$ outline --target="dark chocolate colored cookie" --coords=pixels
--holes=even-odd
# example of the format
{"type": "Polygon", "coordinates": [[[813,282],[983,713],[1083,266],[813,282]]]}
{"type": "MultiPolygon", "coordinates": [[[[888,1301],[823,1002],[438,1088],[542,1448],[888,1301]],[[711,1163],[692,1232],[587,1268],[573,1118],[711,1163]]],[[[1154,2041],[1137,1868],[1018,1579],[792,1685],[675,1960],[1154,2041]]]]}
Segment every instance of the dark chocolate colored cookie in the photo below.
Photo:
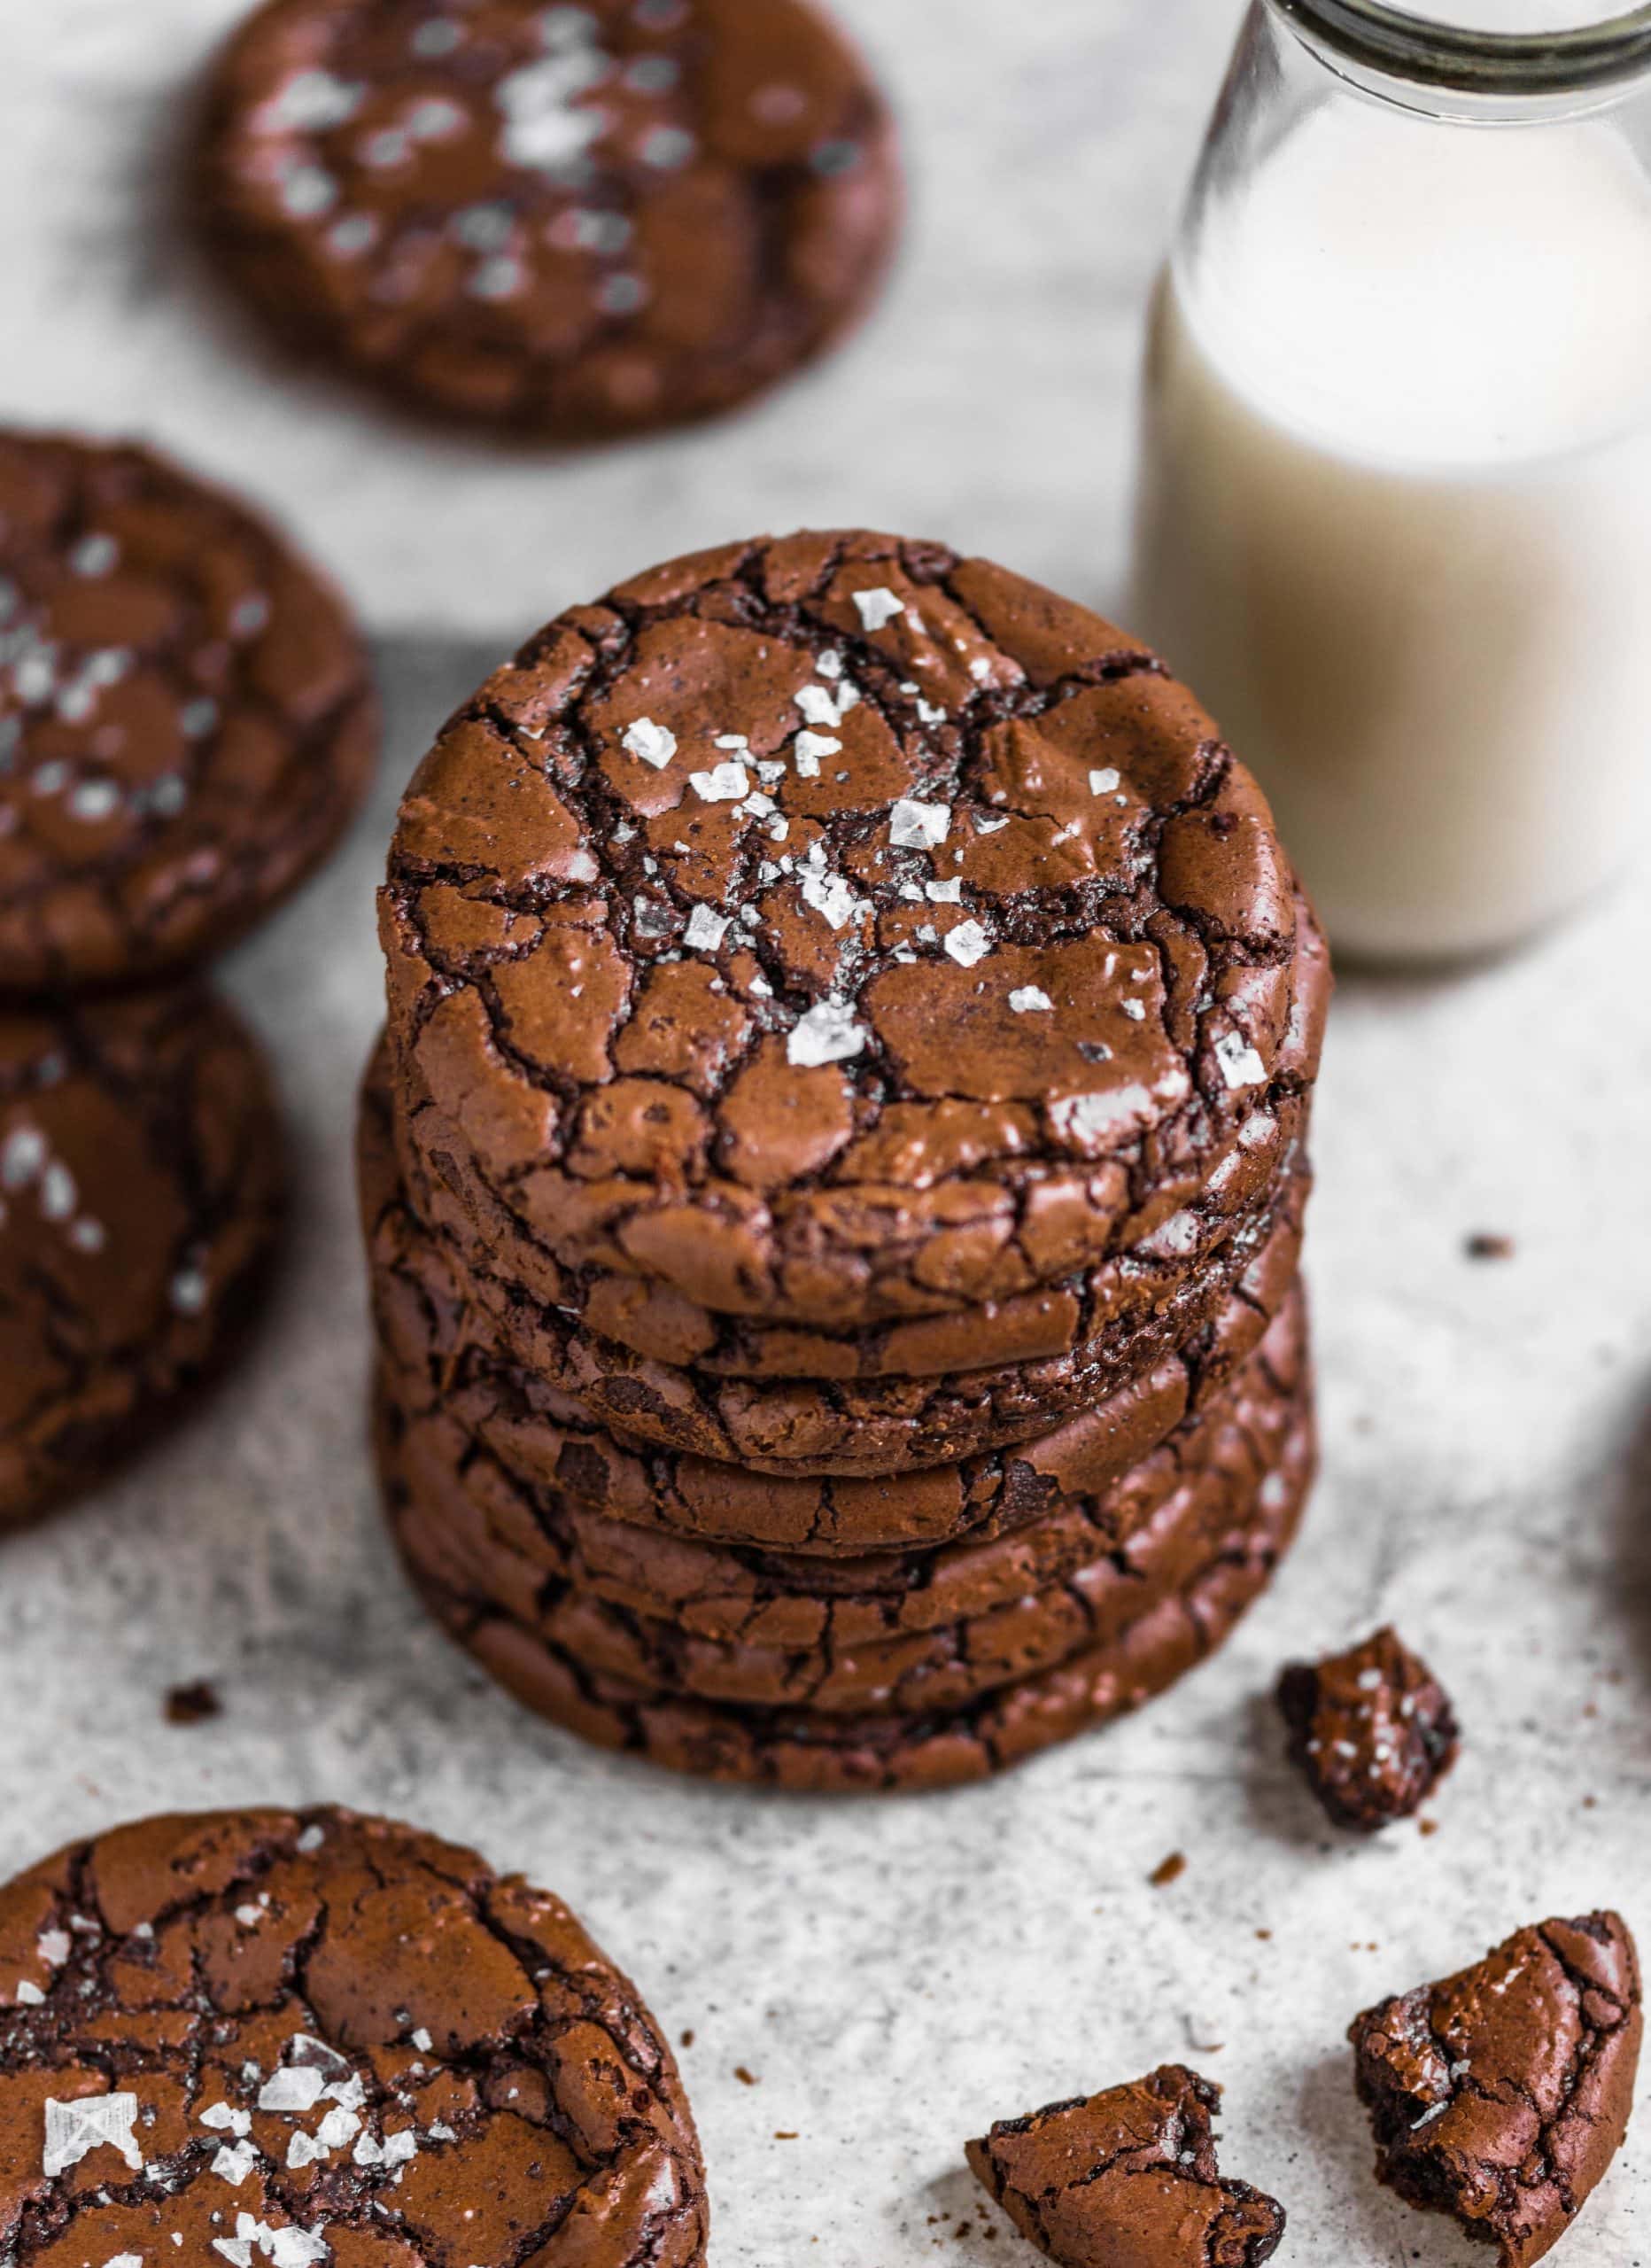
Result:
{"type": "Polygon", "coordinates": [[[1450,1699],[1425,1664],[1408,1651],[1390,1627],[1354,1648],[1313,1664],[1290,1664],[1280,1677],[1276,1698],[1290,1733],[1289,1754],[1335,1824],[1371,1833],[1416,1811],[1455,1762],[1460,1735],[1450,1699]]]}
{"type": "MultiPolygon", "coordinates": [[[[730,1634],[685,1627],[672,1606],[599,1570],[593,1580],[564,1507],[538,1500],[438,1415],[408,1421],[387,1397],[380,1417],[394,1436],[389,1459],[405,1484],[391,1511],[403,1557],[434,1581],[504,1609],[588,1669],[709,1700],[760,1707],[796,1706],[830,1714],[918,1714],[954,1708],[1106,1643],[1190,1581],[1225,1548],[1243,1549],[1265,1481],[1282,1464],[1300,1395],[1288,1399],[1261,1363],[1228,1402],[1154,1460],[1119,1505],[1076,1506],[1050,1545],[1053,1564],[1041,1583],[1028,1581],[1038,1530],[1027,1531],[1021,1553],[990,1552],[973,1599],[967,1567],[955,1565],[950,1619],[943,1589],[934,1609],[904,1627],[873,1603],[802,1588],[773,1603],[814,1627],[756,1628],[756,1608],[730,1634]]],[[[647,1554],[632,1550],[632,1561],[645,1571],[647,1554]]]]}
{"type": "Polygon", "coordinates": [[[254,1310],[279,1214],[284,1165],[278,1111],[262,1052],[223,1004],[193,988],[94,1004],[51,1016],[0,1015],[0,1525],[15,1521],[94,1481],[155,1429],[213,1368],[254,1310]]]}
{"type": "Polygon", "coordinates": [[[478,1183],[560,1266],[638,1276],[714,1311],[842,1332],[1026,1294],[1134,1249],[1207,1187],[1261,1106],[1314,1077],[1322,956],[1259,791],[1163,664],[1109,624],[987,563],[880,536],[831,534],[734,546],[655,571],[551,625],[459,712],[405,798],[382,905],[394,1057],[407,1136],[463,1203],[478,1183]]]}
{"type": "Polygon", "coordinates": [[[995,2124],[985,2138],[966,2144],[967,2161],[980,2181],[1025,2236],[1063,2268],[1259,2268],[1276,2249],[1286,2224],[1283,2207],[1249,2185],[1221,2175],[1212,2129],[1222,2090],[1183,2066],[1165,2066],[1145,2078],[995,2124]]]}
{"type": "Polygon", "coordinates": [[[934,1548],[833,1558],[704,1542],[607,1515],[554,1486],[536,1485],[464,1427],[461,1405],[428,1370],[413,1374],[385,1359],[382,1391],[457,1553],[500,1547],[528,1586],[562,1583],[703,1640],[784,1651],[866,1645],[942,1628],[1019,1604],[1107,1558],[1123,1576],[1136,1570],[1135,1542],[1207,1472],[1220,1472],[1234,1487],[1261,1456],[1298,1388],[1306,1351],[1303,1303],[1294,1296],[1237,1378],[1137,1464],[1096,1493],[1055,1497],[1042,1510],[1006,1507],[962,1540],[934,1548]]]}
{"type": "Polygon", "coordinates": [[[476,1854],[402,1826],[325,1809],[153,1818],[65,1850],[0,1891],[0,2254],[20,2268],[170,2262],[202,2268],[694,2268],[705,2259],[707,2207],[699,2145],[669,2047],[635,1994],[559,1900],[515,1877],[498,1878],[476,1854]]]}
{"type": "MultiPolygon", "coordinates": [[[[721,1314],[670,1287],[618,1271],[565,1270],[521,1233],[513,1215],[477,1186],[459,1203],[446,1178],[430,1174],[414,1143],[398,1144],[408,1201],[422,1221],[441,1230],[508,1324],[525,1307],[550,1308],[593,1336],[656,1362],[714,1379],[833,1380],[847,1384],[930,1377],[1052,1360],[1125,1331],[1133,1319],[1167,1310],[1208,1275],[1228,1240],[1272,1206],[1302,1155],[1311,1097],[1292,1092],[1252,1114],[1211,1184],[1123,1254],[1062,1281],[999,1299],[839,1333],[721,1314]]],[[[376,1058],[368,1083],[389,1102],[393,1088],[386,1061],[376,1058]]]]}
{"type": "Polygon", "coordinates": [[[1605,1912],[1521,1930],[1469,1970],[1389,2000],[1359,2016],[1351,2028],[1359,2095],[1370,2112],[1377,2146],[1376,2177],[1417,2209],[1451,2213],[1475,2240],[1499,2247],[1503,2268],[1531,2268],[1563,2235],[1606,2171],[1622,2141],[1632,2107],[1642,2031],[1640,1974],[1633,1938],[1619,1915],[1605,1912]]]}
{"type": "Polygon", "coordinates": [[[1273,1204],[1245,1217],[1201,1273],[1181,1277],[1160,1298],[1151,1274],[1135,1281],[1118,1313],[1102,1311],[1098,1332],[1064,1355],[942,1376],[877,1381],[727,1379],[643,1357],[581,1327],[576,1313],[525,1301],[515,1287],[459,1260],[454,1241],[421,1223],[394,1179],[387,1097],[368,1089],[360,1122],[361,1181],[376,1301],[383,1314],[401,1288],[441,1314],[458,1347],[486,1363],[501,1359],[577,1401],[605,1426],[669,1449],[779,1477],[890,1475],[960,1460],[1045,1433],[1131,1385],[1216,1323],[1237,1285],[1285,1222],[1298,1227],[1307,1190],[1305,1162],[1298,1161],[1273,1204]]]}
{"type": "MultiPolygon", "coordinates": [[[[412,1407],[438,1405],[531,1489],[549,1490],[619,1521],[681,1538],[835,1559],[1004,1536],[1058,1509],[1062,1500],[1108,1492],[1226,1385],[1252,1354],[1296,1283],[1299,1222],[1282,1220],[1209,1325],[1142,1376],[1036,1440],[948,1465],[881,1479],[779,1477],[663,1449],[603,1425],[575,1397],[503,1356],[476,1327],[472,1302],[450,1260],[399,1211],[368,1192],[374,1223],[375,1294],[381,1351],[405,1382],[423,1379],[423,1395],[406,1385],[412,1407]]],[[[388,1161],[388,1146],[370,1131],[375,1104],[369,1089],[364,1153],[388,1161]]]]}
{"type": "MultiPolygon", "coordinates": [[[[916,1715],[837,1715],[805,1709],[760,1709],[694,1699],[591,1668],[503,1609],[454,1590],[417,1565],[409,1570],[431,1612],[523,1705],[599,1745],[632,1751],[668,1767],[726,1781],[841,1792],[919,1790],[979,1780],[1147,1702],[1213,1653],[1267,1582],[1295,1533],[1314,1466],[1309,1381],[1281,1465],[1261,1487],[1255,1516],[1241,1538],[1228,1537],[1182,1589],[1133,1621],[1116,1638],[958,1707],[916,1715]]],[[[391,1451],[384,1472],[393,1520],[407,1486],[391,1451]]]]}
{"type": "Polygon", "coordinates": [[[706,416],[736,405],[818,354],[865,310],[887,268],[902,205],[893,131],[881,96],[836,27],[803,0],[269,0],[232,40],[214,74],[198,180],[205,220],[229,275],[286,338],[428,409],[552,437],[593,437],[706,416]]]}
{"type": "Polygon", "coordinates": [[[144,982],[223,950],[298,885],[331,849],[364,794],[377,745],[377,715],[363,649],[339,598],[257,516],[157,456],[138,447],[0,433],[0,992],[28,993],[144,982]]]}

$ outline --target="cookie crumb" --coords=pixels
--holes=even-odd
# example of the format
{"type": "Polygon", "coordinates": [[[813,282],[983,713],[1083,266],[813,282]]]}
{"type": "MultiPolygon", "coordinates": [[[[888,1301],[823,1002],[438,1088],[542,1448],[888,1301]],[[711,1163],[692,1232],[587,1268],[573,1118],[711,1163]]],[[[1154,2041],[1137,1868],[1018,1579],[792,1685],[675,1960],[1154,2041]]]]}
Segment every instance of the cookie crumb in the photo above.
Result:
{"type": "Polygon", "coordinates": [[[740,2083],[748,2086],[756,2086],[758,2083],[756,2078],[743,2065],[734,2066],[733,2075],[740,2083]]]}
{"type": "Polygon", "coordinates": [[[691,2027],[684,2030],[679,2036],[679,2046],[685,2050],[691,2048],[694,2045],[695,2032],[691,2027]]]}
{"type": "Polygon", "coordinates": [[[1159,1888],[1170,1886],[1186,1872],[1189,1862],[1184,1853],[1177,1851],[1167,1856],[1148,1877],[1150,1885],[1159,1888]]]}
{"type": "Polygon", "coordinates": [[[1407,1649],[1391,1627],[1384,1627],[1356,1647],[1312,1664],[1289,1664],[1279,1679],[1275,1697],[1289,1732],[1288,1754],[1335,1825],[1369,1834],[1416,1812],[1455,1762],[1461,1738],[1450,1699],[1425,1663],[1407,1649]]]}
{"type": "Polygon", "coordinates": [[[1212,2130],[1222,2091],[1184,2066],[1173,2065],[1091,2097],[1069,2099],[1024,2117],[996,2124],[984,2139],[965,2144],[965,2155],[976,2179],[1022,2233],[1063,2268],[1099,2268],[1121,2260],[1162,2263],[1164,2268],[1202,2268],[1218,2257],[1236,2268],[1257,2268],[1275,2252],[1285,2226],[1284,2210],[1274,2199],[1220,2172],[1212,2130]]]}
{"type": "Polygon", "coordinates": [[[168,1689],[164,1697],[163,1714],[167,1724],[181,1727],[192,1726],[221,1715],[223,1705],[216,1689],[211,1682],[202,1679],[174,1686],[168,1689]]]}
{"type": "Polygon", "coordinates": [[[1376,2177],[1415,2209],[1451,2214],[1471,2237],[1499,2245],[1508,2267],[1540,2259],[1564,2234],[1620,2148],[1632,2107],[1641,2030],[1639,1969],[1632,1935],[1616,1914],[1601,1911],[1572,1920],[1553,1919],[1518,1931],[1467,1970],[1390,2000],[1360,2015],[1350,2028],[1358,2095],[1369,2114],[1376,2144],[1376,2177]]]}
{"type": "Polygon", "coordinates": [[[1465,1241],[1464,1248],[1467,1257],[1476,1261],[1504,1261],[1512,1259],[1515,1254],[1516,1247],[1514,1239],[1505,1234],[1479,1232],[1470,1235],[1465,1241]]]}

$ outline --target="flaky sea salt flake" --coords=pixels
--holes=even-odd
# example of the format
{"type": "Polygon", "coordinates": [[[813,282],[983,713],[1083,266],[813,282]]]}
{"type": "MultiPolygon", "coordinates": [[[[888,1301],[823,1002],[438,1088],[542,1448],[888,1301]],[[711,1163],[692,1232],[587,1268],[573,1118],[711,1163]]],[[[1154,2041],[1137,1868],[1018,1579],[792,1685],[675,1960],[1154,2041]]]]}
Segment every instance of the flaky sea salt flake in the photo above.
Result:
{"type": "Polygon", "coordinates": [[[951,807],[944,804],[933,804],[899,797],[891,807],[890,842],[895,848],[934,849],[944,841],[950,828],[951,807]]]}
{"type": "Polygon", "coordinates": [[[992,940],[980,923],[972,919],[950,929],[942,942],[947,954],[965,968],[972,967],[992,951],[992,940]]]}
{"type": "Polygon", "coordinates": [[[1240,1032],[1233,1031],[1222,1034],[1215,1042],[1214,1053],[1225,1084],[1229,1090],[1235,1091],[1263,1083],[1267,1076],[1267,1068],[1259,1053],[1240,1032]]]}
{"type": "Polygon", "coordinates": [[[863,626],[868,634],[873,634],[906,611],[905,604],[890,590],[885,586],[854,592],[854,602],[860,615],[863,626]]]}
{"type": "Polygon", "coordinates": [[[815,1068],[858,1056],[863,1052],[868,1034],[856,1021],[850,1004],[827,999],[810,1008],[788,1034],[787,1050],[788,1062],[796,1067],[815,1068]]]}
{"type": "Polygon", "coordinates": [[[663,770],[676,754],[678,745],[674,734],[646,717],[635,720],[622,735],[622,745],[627,752],[657,770],[663,770]]]}
{"type": "MultiPolygon", "coordinates": [[[[685,944],[694,951],[715,951],[719,947],[727,930],[732,924],[732,917],[718,916],[707,904],[700,903],[694,906],[685,935],[685,944]]],[[[430,2044],[428,2033],[415,2035],[415,2041],[427,2052],[430,2044]]]]}
{"type": "Polygon", "coordinates": [[[739,802],[749,792],[749,779],[745,768],[740,763],[731,761],[717,765],[706,772],[697,772],[690,774],[690,784],[701,800],[708,803],[739,802]]]}
{"type": "Polygon", "coordinates": [[[105,2146],[117,2150],[131,2171],[141,2171],[143,2161],[133,2132],[140,2108],[137,2094],[123,2092],[64,2101],[48,2097],[44,2104],[45,2131],[43,2171],[52,2179],[79,2163],[89,2153],[105,2146]]]}

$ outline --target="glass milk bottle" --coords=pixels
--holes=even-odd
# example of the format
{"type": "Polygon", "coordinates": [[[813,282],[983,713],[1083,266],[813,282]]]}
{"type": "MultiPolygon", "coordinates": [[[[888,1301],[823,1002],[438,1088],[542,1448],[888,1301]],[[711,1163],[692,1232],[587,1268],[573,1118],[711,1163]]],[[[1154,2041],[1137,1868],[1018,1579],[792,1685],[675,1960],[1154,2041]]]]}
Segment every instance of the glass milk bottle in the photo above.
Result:
{"type": "Polygon", "coordinates": [[[1338,945],[1355,955],[1390,959],[1477,954],[1512,945],[1584,905],[1644,847],[1651,767],[1651,7],[1610,21],[1520,30],[1563,12],[1566,0],[1472,0],[1479,22],[1429,22],[1364,0],[1260,0],[1251,10],[1152,315],[1132,623],[1192,686],[1272,796],[1283,831],[1338,945]]]}

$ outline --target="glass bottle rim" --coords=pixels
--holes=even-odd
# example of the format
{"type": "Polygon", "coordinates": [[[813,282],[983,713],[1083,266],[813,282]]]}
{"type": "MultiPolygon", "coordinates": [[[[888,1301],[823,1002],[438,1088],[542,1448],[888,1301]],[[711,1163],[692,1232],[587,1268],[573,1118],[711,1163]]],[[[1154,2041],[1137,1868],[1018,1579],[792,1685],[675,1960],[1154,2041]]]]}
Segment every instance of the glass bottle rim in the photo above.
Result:
{"type": "Polygon", "coordinates": [[[1512,33],[1453,24],[1385,4],[1385,0],[1270,0],[1271,6],[1304,38],[1359,70],[1420,87],[1506,98],[1554,97],[1612,88],[1651,71],[1651,2],[1589,24],[1543,32],[1512,33]]]}

